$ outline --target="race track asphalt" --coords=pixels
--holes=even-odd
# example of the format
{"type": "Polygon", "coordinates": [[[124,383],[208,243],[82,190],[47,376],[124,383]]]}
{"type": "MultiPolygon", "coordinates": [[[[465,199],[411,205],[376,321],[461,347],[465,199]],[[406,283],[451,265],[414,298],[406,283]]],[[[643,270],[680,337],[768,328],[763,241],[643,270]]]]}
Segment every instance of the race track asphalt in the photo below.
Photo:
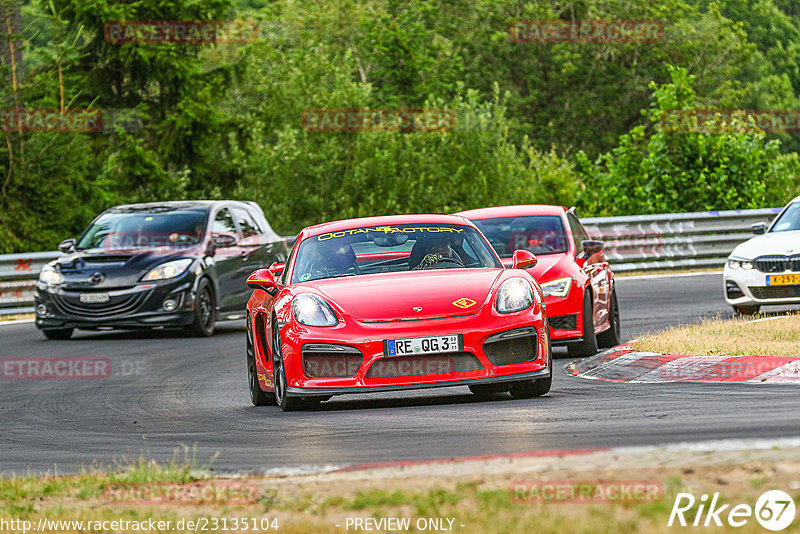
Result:
{"type": "MultiPolygon", "coordinates": [[[[244,338],[242,322],[223,325],[211,339],[182,338],[173,332],[80,332],[70,341],[46,341],[31,323],[0,327],[0,357],[59,356],[109,358],[113,376],[102,380],[0,380],[0,473],[52,472],[71,473],[94,464],[103,467],[143,457],[164,461],[176,454],[183,461],[186,448],[201,468],[212,464],[215,471],[268,472],[382,461],[441,458],[529,451],[657,444],[731,438],[770,438],[798,436],[800,389],[789,386],[750,384],[620,384],[572,378],[563,369],[570,359],[556,360],[553,390],[545,397],[519,401],[503,395],[487,401],[476,400],[465,387],[334,398],[316,412],[282,413],[277,407],[254,407],[249,403],[244,358],[244,338]]],[[[624,337],[628,340],[642,333],[720,315],[731,315],[721,295],[721,275],[654,278],[619,278],[618,285],[624,337]]]]}

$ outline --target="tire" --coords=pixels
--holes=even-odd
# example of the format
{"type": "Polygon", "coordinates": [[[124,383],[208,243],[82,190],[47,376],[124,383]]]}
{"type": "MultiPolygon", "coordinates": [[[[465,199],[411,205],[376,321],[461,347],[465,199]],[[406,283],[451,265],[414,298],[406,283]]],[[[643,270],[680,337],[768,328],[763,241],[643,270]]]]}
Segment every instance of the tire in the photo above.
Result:
{"type": "Polygon", "coordinates": [[[250,396],[252,404],[256,406],[262,406],[277,405],[274,393],[267,393],[262,390],[258,381],[257,374],[257,368],[255,359],[254,342],[253,344],[251,325],[248,318],[247,333],[247,342],[246,359],[248,374],[248,380],[250,396]]]}
{"type": "Polygon", "coordinates": [[[584,293],[583,312],[583,323],[582,327],[583,333],[583,338],[581,342],[568,345],[568,354],[572,357],[578,356],[582,357],[591,356],[597,353],[598,349],[597,340],[594,330],[593,317],[593,310],[591,294],[587,289],[584,293]]]}
{"type": "MultiPolygon", "coordinates": [[[[538,379],[510,383],[508,389],[509,393],[516,399],[523,399],[541,396],[546,394],[550,391],[552,383],[552,375],[553,371],[552,366],[552,344],[548,343],[548,366],[550,370],[550,376],[538,379]]],[[[547,329],[549,337],[549,326],[547,329]]]]}
{"type": "Polygon", "coordinates": [[[597,347],[606,348],[614,347],[620,344],[620,317],[616,292],[615,288],[611,293],[609,315],[611,325],[609,329],[597,335],[597,347]]]}
{"type": "Polygon", "coordinates": [[[285,412],[290,411],[298,411],[303,409],[308,405],[303,398],[297,397],[290,397],[286,395],[287,381],[283,364],[280,334],[276,327],[274,331],[273,360],[273,367],[275,395],[277,405],[285,412]]]}
{"type": "Polygon", "coordinates": [[[753,315],[757,314],[760,310],[760,305],[734,305],[733,308],[737,315],[753,315]]]}
{"type": "Polygon", "coordinates": [[[213,289],[207,278],[202,278],[199,284],[195,301],[194,321],[186,330],[189,335],[196,337],[208,337],[212,336],[214,332],[217,312],[216,311],[216,301],[213,289]]]}
{"type": "Polygon", "coordinates": [[[61,329],[46,329],[42,330],[43,334],[47,339],[52,340],[66,340],[70,339],[73,333],[74,329],[72,328],[63,328],[61,329]]]}

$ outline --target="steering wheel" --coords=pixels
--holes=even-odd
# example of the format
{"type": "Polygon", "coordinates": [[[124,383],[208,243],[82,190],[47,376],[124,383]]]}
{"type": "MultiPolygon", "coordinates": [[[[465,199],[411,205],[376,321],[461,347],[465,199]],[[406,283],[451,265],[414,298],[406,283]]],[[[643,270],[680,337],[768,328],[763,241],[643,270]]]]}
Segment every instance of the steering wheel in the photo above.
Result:
{"type": "Polygon", "coordinates": [[[422,270],[435,269],[441,268],[439,266],[445,263],[450,263],[458,265],[460,267],[464,267],[463,263],[459,260],[454,258],[446,257],[440,257],[437,262],[429,265],[422,266],[421,268],[422,270]]]}

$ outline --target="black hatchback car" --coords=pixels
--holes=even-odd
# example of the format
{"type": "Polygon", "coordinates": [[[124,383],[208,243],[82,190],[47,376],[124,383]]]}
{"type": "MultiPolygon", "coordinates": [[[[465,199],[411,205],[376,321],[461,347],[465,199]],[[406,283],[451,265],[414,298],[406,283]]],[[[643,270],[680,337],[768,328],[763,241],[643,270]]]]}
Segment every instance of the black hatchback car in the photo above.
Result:
{"type": "Polygon", "coordinates": [[[99,215],[77,240],[67,239],[58,246],[66,254],[42,268],[35,290],[35,325],[50,339],[68,339],[75,329],[181,327],[193,335],[212,336],[217,319],[241,318],[251,291],[245,284],[248,275],[275,262],[286,261],[288,244],[272,230],[259,206],[250,202],[226,201],[180,201],[116,206],[99,215]]]}

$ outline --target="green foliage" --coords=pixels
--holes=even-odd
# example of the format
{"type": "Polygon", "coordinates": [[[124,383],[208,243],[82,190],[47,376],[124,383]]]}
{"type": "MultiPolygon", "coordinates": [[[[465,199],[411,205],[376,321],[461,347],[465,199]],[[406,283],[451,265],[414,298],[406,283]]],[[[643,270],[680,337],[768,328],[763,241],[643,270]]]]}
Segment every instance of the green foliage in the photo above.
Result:
{"type": "Polygon", "coordinates": [[[286,0],[131,0],[31,0],[24,3],[11,35],[6,35],[9,0],[0,0],[0,108],[121,110],[135,114],[141,127],[128,131],[113,125],[101,133],[0,131],[0,253],[53,248],[63,238],[77,234],[96,213],[116,203],[164,199],[229,197],[258,200],[277,230],[289,234],[304,225],[337,218],[390,213],[448,212],[481,206],[533,202],[582,205],[582,215],[750,207],[784,204],[788,191],[797,184],[800,135],[775,133],[673,134],[659,130],[659,114],[668,109],[800,109],[800,9],[790,0],[669,0],[649,1],[551,0],[536,3],[507,0],[309,0],[305,3],[286,0]],[[104,24],[118,20],[219,20],[250,19],[260,21],[261,38],[250,45],[113,44],[104,40],[104,24]],[[650,43],[519,43],[508,39],[509,24],[516,19],[658,19],[664,21],[664,40],[650,43]],[[375,108],[449,108],[457,117],[453,132],[306,132],[300,123],[304,110],[326,108],[371,109],[375,108]],[[9,51],[13,42],[19,62],[12,70],[9,51]]]}
{"type": "Polygon", "coordinates": [[[655,133],[647,138],[644,126],[637,126],[621,137],[617,147],[592,162],[582,153],[577,156],[588,188],[581,199],[584,207],[591,212],[605,215],[620,214],[664,213],[680,211],[701,211],[717,209],[744,209],[785,203],[784,192],[800,186],[800,170],[796,154],[782,155],[779,150],[779,141],[765,139],[765,135],[752,124],[745,124],[735,118],[710,127],[708,132],[672,132],[661,124],[668,111],[694,109],[695,95],[692,85],[694,79],[684,68],[670,67],[672,82],[659,86],[652,84],[654,102],[648,116],[655,133]]]}

